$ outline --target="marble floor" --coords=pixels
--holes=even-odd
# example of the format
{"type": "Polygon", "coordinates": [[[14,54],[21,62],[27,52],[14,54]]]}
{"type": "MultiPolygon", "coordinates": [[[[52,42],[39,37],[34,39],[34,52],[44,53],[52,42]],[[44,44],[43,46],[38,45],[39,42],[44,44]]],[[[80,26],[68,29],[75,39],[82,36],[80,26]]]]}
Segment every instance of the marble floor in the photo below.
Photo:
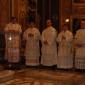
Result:
{"type": "MultiPolygon", "coordinates": [[[[13,74],[9,76],[10,78],[6,80],[6,79],[3,81],[2,82],[0,77],[0,85],[85,85],[85,73],[83,72],[68,71],[56,70],[56,71],[44,69],[40,69],[28,68],[23,68],[25,69],[17,70],[16,70],[12,72],[13,74]]],[[[4,74],[2,70],[3,75],[5,75],[5,72],[4,74]]],[[[8,72],[7,73],[8,75],[8,72]]]]}

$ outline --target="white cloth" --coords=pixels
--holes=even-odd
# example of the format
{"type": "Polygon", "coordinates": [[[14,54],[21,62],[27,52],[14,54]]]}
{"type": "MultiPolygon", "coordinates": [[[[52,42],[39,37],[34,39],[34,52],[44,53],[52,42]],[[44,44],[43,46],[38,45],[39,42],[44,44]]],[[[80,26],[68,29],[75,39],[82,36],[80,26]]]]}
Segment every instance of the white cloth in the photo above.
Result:
{"type": "Polygon", "coordinates": [[[24,33],[23,37],[24,39],[25,41],[26,39],[26,46],[25,53],[26,61],[26,65],[34,66],[39,65],[39,62],[40,50],[39,46],[40,34],[39,30],[36,28],[28,28],[24,33]],[[34,35],[31,37],[28,35],[30,34],[34,35]]]}
{"type": "Polygon", "coordinates": [[[41,64],[45,66],[52,66],[57,64],[57,46],[56,41],[57,33],[56,29],[52,27],[49,27],[45,29],[42,33],[41,39],[42,43],[42,47],[41,51],[42,53],[41,60],[41,64]],[[48,43],[47,46],[44,42],[46,41],[48,43]]]}
{"type": "Polygon", "coordinates": [[[5,55],[5,59],[9,61],[7,62],[11,62],[15,63],[19,62],[20,58],[20,33],[22,32],[21,27],[19,24],[14,24],[10,23],[6,25],[5,30],[5,36],[6,44],[5,55]]]}
{"type": "Polygon", "coordinates": [[[76,32],[75,39],[76,48],[75,51],[76,51],[75,54],[75,67],[78,69],[85,69],[85,29],[80,29],[76,32]],[[82,46],[77,46],[80,45],[82,46]]]}
{"type": "Polygon", "coordinates": [[[63,31],[59,33],[57,40],[58,44],[59,42],[58,53],[58,62],[57,66],[58,68],[69,69],[73,67],[73,62],[72,49],[72,44],[73,36],[71,32],[67,30],[66,32],[63,31]],[[65,37],[63,40],[63,35],[65,37]]]}

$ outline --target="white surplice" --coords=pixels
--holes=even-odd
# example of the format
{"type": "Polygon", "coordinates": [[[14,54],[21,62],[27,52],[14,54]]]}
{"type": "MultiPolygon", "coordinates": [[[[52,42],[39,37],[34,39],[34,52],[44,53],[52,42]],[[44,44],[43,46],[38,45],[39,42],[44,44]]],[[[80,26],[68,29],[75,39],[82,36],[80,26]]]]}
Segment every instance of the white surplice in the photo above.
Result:
{"type": "Polygon", "coordinates": [[[41,51],[42,53],[41,60],[41,64],[45,66],[50,66],[57,65],[57,46],[56,41],[57,33],[56,29],[51,26],[51,27],[46,28],[42,33],[41,41],[42,43],[42,47],[41,51]],[[43,43],[46,42],[47,42],[47,44],[43,43]]]}
{"type": "Polygon", "coordinates": [[[69,69],[73,67],[73,58],[72,45],[73,36],[71,32],[67,30],[68,31],[63,32],[65,31],[60,32],[58,36],[57,41],[59,45],[58,50],[58,62],[57,66],[58,68],[69,69]],[[66,39],[63,39],[63,35],[65,38],[66,39]]]}
{"type": "Polygon", "coordinates": [[[23,37],[25,41],[26,39],[26,46],[25,53],[26,61],[26,65],[32,66],[36,66],[39,65],[39,60],[40,52],[39,43],[40,37],[40,33],[38,29],[34,27],[35,28],[29,28],[25,31],[23,37]],[[29,36],[29,34],[32,34],[34,36],[29,36]]]}
{"type": "Polygon", "coordinates": [[[75,68],[80,69],[85,69],[85,29],[80,29],[76,32],[75,39],[76,48],[75,51],[76,51],[75,56],[75,68]],[[79,45],[81,46],[78,46],[79,45]]]}
{"type": "Polygon", "coordinates": [[[17,24],[10,23],[6,25],[5,30],[5,36],[6,44],[5,55],[5,59],[9,61],[7,62],[18,63],[20,59],[20,39],[21,41],[20,37],[21,31],[22,33],[21,26],[20,25],[16,23],[17,24]]]}

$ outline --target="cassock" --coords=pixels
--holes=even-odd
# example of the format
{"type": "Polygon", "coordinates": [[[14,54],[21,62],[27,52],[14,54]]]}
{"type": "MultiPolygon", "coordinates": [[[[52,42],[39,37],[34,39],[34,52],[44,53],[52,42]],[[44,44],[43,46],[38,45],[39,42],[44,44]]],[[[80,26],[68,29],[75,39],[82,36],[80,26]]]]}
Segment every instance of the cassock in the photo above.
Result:
{"type": "Polygon", "coordinates": [[[71,32],[67,30],[68,31],[63,31],[59,33],[57,40],[58,44],[59,44],[58,49],[58,59],[57,62],[58,60],[57,66],[58,68],[65,69],[71,69],[73,66],[73,58],[72,45],[73,36],[71,32]]]}
{"type": "Polygon", "coordinates": [[[40,33],[38,29],[34,27],[35,28],[29,28],[25,31],[23,37],[25,41],[26,39],[26,46],[25,50],[26,64],[28,66],[35,66],[39,65],[39,60],[40,52],[39,43],[40,37],[40,33]]]}
{"type": "Polygon", "coordinates": [[[75,68],[78,69],[85,69],[85,29],[80,29],[76,32],[75,39],[75,43],[76,47],[75,50],[75,68]]]}
{"type": "Polygon", "coordinates": [[[8,62],[13,63],[18,63],[20,60],[20,39],[21,41],[20,37],[21,31],[22,33],[21,26],[18,24],[16,24],[10,23],[6,25],[5,32],[6,48],[5,51],[6,49],[5,54],[5,58],[8,62]]]}
{"type": "Polygon", "coordinates": [[[41,60],[41,64],[44,66],[50,66],[57,65],[57,46],[56,41],[57,33],[56,29],[51,26],[49,27],[47,27],[42,33],[41,40],[42,44],[41,53],[42,53],[41,60]]]}

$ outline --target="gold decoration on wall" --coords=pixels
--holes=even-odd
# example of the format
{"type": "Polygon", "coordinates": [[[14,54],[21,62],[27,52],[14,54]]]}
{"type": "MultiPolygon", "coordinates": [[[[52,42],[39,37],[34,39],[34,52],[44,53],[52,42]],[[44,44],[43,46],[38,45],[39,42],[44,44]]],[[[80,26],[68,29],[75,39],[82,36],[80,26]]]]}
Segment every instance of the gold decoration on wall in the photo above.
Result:
{"type": "Polygon", "coordinates": [[[24,26],[26,22],[25,18],[26,20],[27,7],[28,7],[27,4],[27,0],[19,0],[19,1],[18,5],[19,3],[18,11],[18,15],[19,23],[23,26],[24,26]]]}

